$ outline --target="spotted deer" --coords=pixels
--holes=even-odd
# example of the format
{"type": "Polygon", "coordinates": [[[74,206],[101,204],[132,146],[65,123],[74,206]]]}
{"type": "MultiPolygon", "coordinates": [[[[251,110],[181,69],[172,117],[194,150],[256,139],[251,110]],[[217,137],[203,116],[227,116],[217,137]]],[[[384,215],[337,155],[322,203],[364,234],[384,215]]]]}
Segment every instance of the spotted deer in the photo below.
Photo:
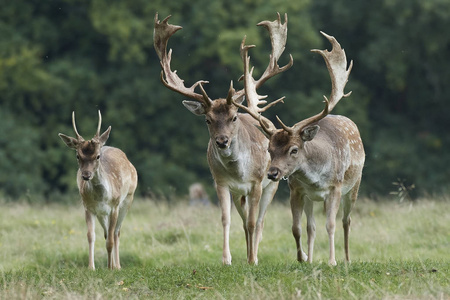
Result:
{"type": "Polygon", "coordinates": [[[76,138],[59,133],[60,137],[68,147],[76,150],[79,168],[77,174],[77,183],[85,211],[85,218],[87,226],[87,236],[89,247],[89,268],[95,271],[94,258],[95,230],[95,217],[97,217],[104,231],[108,256],[108,261],[107,265],[109,269],[120,269],[119,244],[121,225],[133,200],[138,178],[135,168],[127,158],[124,152],[117,148],[104,146],[110,135],[111,125],[105,132],[100,135],[102,119],[100,111],[98,111],[99,119],[97,131],[94,137],[87,141],[78,133],[75,121],[75,112],[72,113],[72,123],[76,138]]]}
{"type": "MultiPolygon", "coordinates": [[[[166,87],[194,100],[181,102],[189,111],[196,115],[205,117],[210,137],[207,153],[207,158],[214,181],[222,213],[223,237],[223,253],[222,260],[225,265],[231,264],[232,259],[229,246],[229,241],[231,197],[242,219],[247,245],[247,260],[249,264],[257,264],[258,247],[261,240],[266,210],[271,201],[278,187],[278,182],[269,180],[266,176],[270,163],[270,157],[266,150],[269,142],[262,133],[254,126],[258,124],[250,115],[238,113],[237,108],[233,105],[232,100],[241,104],[244,100],[244,89],[236,91],[231,84],[226,98],[211,100],[202,85],[209,82],[201,80],[189,87],[184,86],[184,82],[170,66],[172,50],[167,53],[167,44],[170,37],[183,27],[168,24],[169,16],[160,22],[156,13],[154,32],[154,46],[161,63],[161,80],[166,87]],[[198,86],[200,93],[194,92],[198,86]]],[[[264,21],[257,24],[264,27],[269,31],[272,47],[269,64],[265,71],[255,83],[255,89],[259,88],[270,78],[290,68],[293,64],[292,55],[288,63],[283,67],[278,67],[278,60],[284,50],[287,36],[287,15],[285,15],[285,23],[282,24],[278,13],[278,19],[272,22],[264,21]]],[[[263,107],[257,107],[268,102],[260,101],[248,103],[256,110],[261,112],[280,101],[279,99],[263,107]]]]}
{"type": "MultiPolygon", "coordinates": [[[[293,222],[292,230],[297,246],[297,258],[300,262],[305,261],[312,262],[314,241],[316,228],[313,213],[313,201],[325,201],[326,227],[329,238],[329,265],[336,265],[334,239],[336,217],[342,197],[343,207],[343,219],[345,254],[346,261],[349,261],[348,239],[351,219],[350,213],[356,201],[365,159],[365,153],[358,129],[354,122],[343,116],[329,114],[341,98],[350,96],[351,92],[344,94],[344,89],[353,64],[352,60],[347,70],[347,62],[345,53],[335,38],[321,32],[332,44],[332,51],[322,50],[311,50],[321,55],[324,59],[331,77],[332,89],[329,99],[325,97],[325,107],[322,112],[299,122],[291,127],[287,126],[276,116],[282,128],[277,130],[275,125],[250,107],[246,107],[239,103],[234,104],[246,111],[259,121],[262,129],[270,141],[268,149],[271,159],[271,164],[266,176],[275,182],[287,177],[290,190],[290,199],[293,222]],[[304,210],[307,218],[308,256],[303,252],[301,242],[301,217],[304,210]]],[[[259,96],[251,83],[253,79],[249,73],[243,75],[247,98],[258,99],[259,96]]]]}

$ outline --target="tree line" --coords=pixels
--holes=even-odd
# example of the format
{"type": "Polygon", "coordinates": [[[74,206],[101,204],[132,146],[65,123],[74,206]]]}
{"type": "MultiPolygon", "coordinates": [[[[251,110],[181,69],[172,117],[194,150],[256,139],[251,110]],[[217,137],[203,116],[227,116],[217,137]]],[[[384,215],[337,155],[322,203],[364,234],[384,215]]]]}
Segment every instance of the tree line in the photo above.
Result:
{"type": "MultiPolygon", "coordinates": [[[[295,63],[291,69],[267,82],[261,93],[274,100],[286,95],[285,103],[275,107],[266,115],[273,121],[278,114],[288,126],[323,109],[322,95],[328,95],[331,87],[328,73],[321,57],[309,51],[330,47],[318,31],[323,31],[336,37],[354,64],[346,91],[353,91],[351,97],[342,100],[333,113],[346,115],[358,124],[367,154],[361,191],[365,195],[386,195],[401,186],[415,195],[421,195],[448,192],[450,152],[450,138],[445,129],[450,127],[450,119],[445,113],[450,91],[450,68],[446,65],[450,52],[450,36],[444,32],[450,25],[450,3],[444,0],[424,1],[415,0],[335,1],[318,0],[194,1],[181,0],[174,2],[155,0],[108,1],[104,0],[33,0],[29,1],[3,1],[0,13],[0,192],[13,200],[28,195],[41,195],[48,200],[76,192],[75,174],[77,167],[75,153],[66,148],[58,137],[59,131],[72,136],[71,113],[76,111],[79,134],[90,138],[96,130],[98,108],[102,112],[104,129],[111,124],[112,130],[109,145],[121,148],[137,168],[139,175],[139,195],[186,195],[188,186],[194,182],[202,182],[212,191],[212,181],[206,161],[207,129],[202,118],[193,116],[181,105],[182,97],[164,87],[160,80],[160,64],[153,47],[153,23],[156,12],[162,18],[172,14],[170,22],[184,27],[169,41],[169,48],[173,48],[172,66],[189,86],[200,79],[209,81],[205,88],[212,98],[225,97],[231,80],[240,88],[242,83],[237,82],[243,68],[239,53],[239,45],[245,34],[249,43],[257,46],[251,53],[256,76],[265,69],[270,51],[270,41],[264,29],[255,25],[262,20],[274,20],[277,12],[288,14],[288,38],[285,53],[280,60],[281,65],[291,53],[295,63]]],[[[283,196],[288,189],[281,187],[278,195],[283,196]]]]}

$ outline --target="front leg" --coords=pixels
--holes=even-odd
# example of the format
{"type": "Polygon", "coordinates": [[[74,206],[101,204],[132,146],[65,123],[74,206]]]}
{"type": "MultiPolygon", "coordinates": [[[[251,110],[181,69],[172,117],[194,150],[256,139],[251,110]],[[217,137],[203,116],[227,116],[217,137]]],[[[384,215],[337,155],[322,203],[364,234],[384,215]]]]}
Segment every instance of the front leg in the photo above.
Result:
{"type": "Polygon", "coordinates": [[[85,210],[85,219],[87,227],[87,236],[89,248],[89,269],[94,270],[95,270],[94,257],[95,234],[95,215],[91,213],[86,209],[85,210]]]}
{"type": "Polygon", "coordinates": [[[272,201],[275,194],[278,188],[279,182],[275,182],[271,181],[262,191],[262,194],[259,206],[259,212],[257,221],[256,226],[256,253],[258,253],[259,243],[261,242],[262,238],[263,231],[264,225],[264,220],[267,209],[267,208],[272,201]]]}
{"type": "Polygon", "coordinates": [[[305,262],[308,258],[302,248],[301,239],[302,230],[301,227],[301,221],[304,205],[304,197],[299,190],[295,189],[290,182],[290,197],[291,211],[293,220],[292,231],[296,243],[297,253],[297,260],[300,262],[305,262]]]}
{"type": "Polygon", "coordinates": [[[258,250],[257,243],[257,238],[255,232],[256,227],[257,215],[259,210],[259,206],[262,193],[262,186],[260,181],[259,183],[255,184],[251,192],[247,197],[249,202],[249,210],[247,222],[248,238],[249,254],[248,259],[248,263],[258,265],[257,250],[258,250]]]}
{"type": "Polygon", "coordinates": [[[223,255],[222,260],[224,265],[231,265],[232,258],[229,246],[229,235],[231,218],[230,214],[231,210],[231,199],[229,190],[227,187],[216,185],[216,190],[217,194],[220,204],[222,215],[223,237],[223,255]]]}

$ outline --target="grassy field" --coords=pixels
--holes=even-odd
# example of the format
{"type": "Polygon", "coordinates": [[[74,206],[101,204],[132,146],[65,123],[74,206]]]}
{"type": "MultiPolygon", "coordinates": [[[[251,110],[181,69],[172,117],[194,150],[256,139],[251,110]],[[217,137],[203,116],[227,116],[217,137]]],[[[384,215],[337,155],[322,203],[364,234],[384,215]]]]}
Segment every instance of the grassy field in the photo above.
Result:
{"type": "Polygon", "coordinates": [[[106,270],[106,252],[100,226],[97,224],[96,261],[97,271],[88,271],[88,254],[83,210],[81,205],[35,205],[0,203],[0,299],[191,299],[195,298],[206,299],[450,299],[450,220],[449,199],[418,201],[413,203],[377,202],[362,199],[358,202],[353,214],[350,238],[350,252],[352,263],[344,264],[343,235],[342,225],[338,226],[336,234],[336,257],[339,264],[335,267],[328,267],[328,241],[320,203],[316,208],[317,238],[316,236],[314,264],[299,264],[295,259],[295,243],[291,233],[291,214],[287,204],[273,203],[269,208],[265,223],[264,236],[260,246],[258,267],[246,265],[244,234],[240,218],[233,208],[231,235],[232,266],[221,266],[222,231],[219,208],[215,207],[190,207],[184,202],[176,204],[137,199],[123,224],[121,240],[121,253],[122,271],[106,270]]]}

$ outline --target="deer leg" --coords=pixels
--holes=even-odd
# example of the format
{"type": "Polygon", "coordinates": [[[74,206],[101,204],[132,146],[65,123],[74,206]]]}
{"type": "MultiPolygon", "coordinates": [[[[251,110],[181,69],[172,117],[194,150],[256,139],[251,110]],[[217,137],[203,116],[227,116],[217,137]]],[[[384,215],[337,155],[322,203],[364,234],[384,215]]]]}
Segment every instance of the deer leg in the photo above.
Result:
{"type": "Polygon", "coordinates": [[[126,206],[122,206],[118,214],[117,223],[114,232],[114,241],[113,252],[113,256],[115,263],[115,268],[120,269],[121,269],[120,258],[119,250],[120,246],[120,235],[121,225],[128,211],[129,206],[127,204],[126,206]]]}
{"type": "Polygon", "coordinates": [[[304,197],[303,195],[305,206],[304,204],[304,209],[307,219],[307,234],[308,238],[307,242],[308,246],[308,263],[312,263],[313,258],[314,244],[316,233],[316,228],[315,221],[313,213],[313,209],[314,203],[310,199],[309,200],[305,194],[304,197]]]}
{"type": "Polygon", "coordinates": [[[219,199],[222,215],[223,237],[223,255],[222,260],[224,265],[231,265],[232,259],[229,246],[229,236],[231,217],[230,215],[231,211],[231,202],[230,193],[227,187],[220,186],[216,185],[216,191],[219,199]]]}
{"type": "Polygon", "coordinates": [[[85,210],[85,218],[87,226],[87,237],[89,248],[89,269],[94,270],[95,270],[94,258],[94,254],[95,236],[95,215],[91,213],[87,210],[85,210]]]}
{"type": "Polygon", "coordinates": [[[252,190],[248,196],[249,204],[249,209],[247,222],[248,238],[249,250],[248,263],[258,265],[257,252],[257,247],[256,243],[257,239],[255,229],[256,231],[256,227],[257,215],[258,211],[261,197],[262,193],[262,187],[260,183],[254,186],[252,190]]]}
{"type": "Polygon", "coordinates": [[[299,192],[291,188],[290,197],[290,201],[292,217],[293,222],[292,227],[292,232],[296,243],[297,255],[297,259],[299,262],[303,262],[307,260],[307,256],[302,248],[301,239],[302,230],[301,227],[301,221],[303,210],[304,205],[304,201],[303,197],[299,193],[299,192]]]}
{"type": "Polygon", "coordinates": [[[113,253],[113,257],[115,264],[115,268],[117,269],[121,269],[119,253],[120,239],[120,228],[119,230],[115,230],[114,235],[114,240],[113,253]]]}
{"type": "MultiPolygon", "coordinates": [[[[277,190],[279,182],[274,182],[272,181],[263,189],[260,203],[259,208],[259,212],[256,227],[256,239],[257,237],[256,244],[257,248],[259,247],[259,243],[261,242],[264,225],[264,220],[267,208],[272,201],[273,198],[277,190]]],[[[255,250],[258,252],[258,249],[255,250]]]]}
{"type": "Polygon", "coordinates": [[[247,259],[250,253],[249,251],[248,234],[247,224],[248,212],[248,200],[246,196],[239,195],[235,194],[236,195],[232,195],[232,198],[236,208],[243,222],[243,227],[245,235],[246,244],[247,250],[247,259]]]}
{"type": "Polygon", "coordinates": [[[334,266],[336,265],[335,254],[335,247],[334,238],[336,223],[336,217],[339,207],[341,195],[341,186],[331,188],[329,197],[326,201],[327,219],[326,223],[326,227],[329,237],[329,245],[330,249],[329,256],[329,264],[334,266]]]}
{"type": "Polygon", "coordinates": [[[118,208],[113,208],[109,218],[109,223],[106,240],[106,247],[108,255],[108,269],[112,269],[116,268],[116,263],[113,254],[114,243],[115,237],[115,231],[117,223],[118,217],[118,208]]]}
{"type": "Polygon", "coordinates": [[[360,182],[360,180],[358,180],[355,185],[352,189],[348,194],[344,196],[343,207],[343,218],[342,218],[344,233],[344,242],[346,261],[350,263],[349,252],[349,233],[351,221],[351,217],[350,215],[353,208],[355,204],[357,198],[360,182]]]}

